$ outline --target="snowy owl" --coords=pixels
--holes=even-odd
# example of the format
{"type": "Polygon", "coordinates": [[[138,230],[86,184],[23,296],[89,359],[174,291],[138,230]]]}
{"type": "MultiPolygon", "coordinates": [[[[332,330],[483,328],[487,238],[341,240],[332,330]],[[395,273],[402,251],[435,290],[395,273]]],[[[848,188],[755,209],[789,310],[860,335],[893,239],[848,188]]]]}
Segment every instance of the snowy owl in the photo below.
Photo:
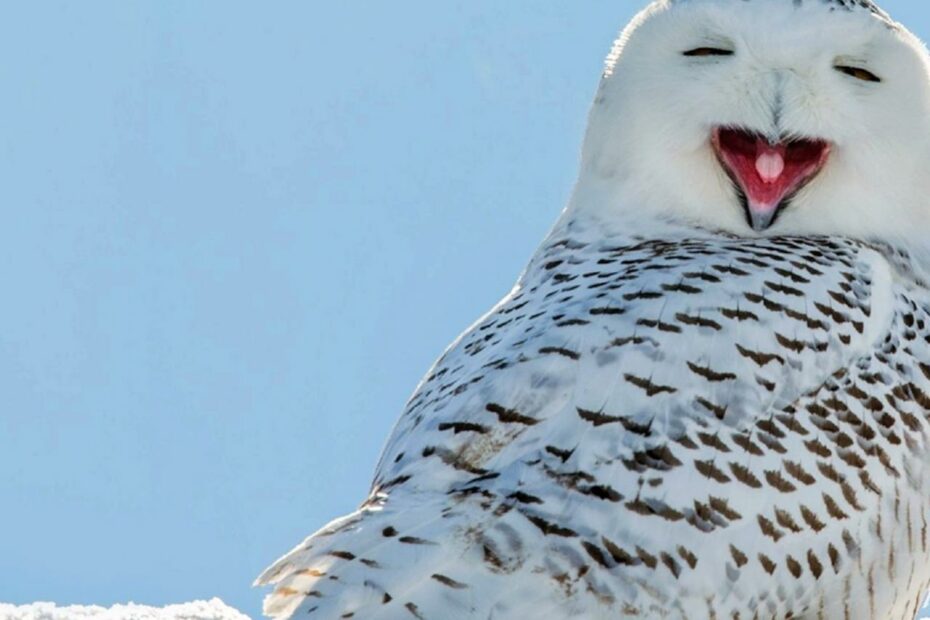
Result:
{"type": "Polygon", "coordinates": [[[659,0],[646,7],[622,33],[611,53],[590,115],[577,187],[567,208],[509,295],[450,346],[416,389],[385,447],[369,496],[355,513],[330,523],[268,569],[257,583],[275,585],[264,610],[275,617],[431,620],[465,619],[586,618],[913,620],[930,582],[930,302],[927,271],[930,261],[930,63],[923,44],[869,0],[659,0]]]}

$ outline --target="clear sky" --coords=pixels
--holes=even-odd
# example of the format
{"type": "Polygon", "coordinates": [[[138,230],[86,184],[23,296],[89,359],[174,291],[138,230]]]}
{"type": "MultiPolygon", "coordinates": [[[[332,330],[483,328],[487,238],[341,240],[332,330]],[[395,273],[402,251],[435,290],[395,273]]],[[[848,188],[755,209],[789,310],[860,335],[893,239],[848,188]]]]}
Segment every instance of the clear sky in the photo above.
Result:
{"type": "MultiPolygon", "coordinates": [[[[0,466],[0,601],[110,604],[122,601],[159,604],[216,596],[257,618],[262,594],[248,585],[266,565],[331,518],[349,511],[364,497],[382,442],[420,376],[453,338],[506,292],[569,196],[587,108],[605,55],[617,30],[643,1],[441,0],[331,2],[210,0],[5,2],[0,11],[0,466]]],[[[898,0],[883,5],[923,36],[930,36],[930,4],[898,0]]]]}

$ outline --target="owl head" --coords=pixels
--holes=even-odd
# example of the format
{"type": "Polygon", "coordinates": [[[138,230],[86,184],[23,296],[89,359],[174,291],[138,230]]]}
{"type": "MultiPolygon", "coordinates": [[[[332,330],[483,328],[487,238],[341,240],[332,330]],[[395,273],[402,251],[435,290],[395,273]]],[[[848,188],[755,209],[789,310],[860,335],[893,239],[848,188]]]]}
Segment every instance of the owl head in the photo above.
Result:
{"type": "Polygon", "coordinates": [[[930,62],[924,45],[868,0],[657,0],[636,16],[622,33],[609,57],[590,117],[584,145],[580,178],[569,212],[582,211],[626,227],[658,219],[679,221],[741,235],[820,234],[929,242],[930,209],[930,62]]]}

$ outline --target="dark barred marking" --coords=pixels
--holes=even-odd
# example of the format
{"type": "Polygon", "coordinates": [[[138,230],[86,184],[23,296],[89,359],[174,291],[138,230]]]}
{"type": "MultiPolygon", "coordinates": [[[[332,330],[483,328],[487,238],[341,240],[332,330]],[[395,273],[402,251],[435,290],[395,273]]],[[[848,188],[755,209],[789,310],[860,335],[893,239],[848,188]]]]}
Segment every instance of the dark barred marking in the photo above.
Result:
{"type": "Polygon", "coordinates": [[[748,468],[740,464],[734,462],[730,464],[730,469],[736,479],[747,486],[756,489],[762,488],[763,484],[748,468]]]}
{"type": "Polygon", "coordinates": [[[630,374],[625,374],[624,379],[629,383],[638,387],[646,392],[647,396],[654,396],[665,393],[673,394],[678,391],[676,388],[669,386],[658,385],[647,379],[630,374]]]}
{"type": "Polygon", "coordinates": [[[546,446],[546,452],[560,459],[563,463],[567,462],[574,452],[574,450],[565,450],[552,446],[546,446]]]}
{"type": "Polygon", "coordinates": [[[655,320],[639,319],[636,325],[656,329],[661,332],[678,334],[682,333],[682,329],[675,325],[655,320]]]}
{"type": "Polygon", "coordinates": [[[695,461],[694,464],[697,471],[706,477],[722,484],[731,483],[731,479],[720,469],[712,462],[714,461],[695,461]]]}
{"type": "Polygon", "coordinates": [[[694,373],[706,379],[712,383],[717,383],[729,381],[734,381],[738,378],[735,373],[723,372],[719,372],[715,371],[708,366],[699,366],[691,361],[687,363],[689,369],[694,373]]]}
{"type": "Polygon", "coordinates": [[[797,487],[784,478],[780,472],[772,470],[765,472],[765,477],[770,486],[782,493],[792,493],[797,490],[797,487]]]}
{"type": "Polygon", "coordinates": [[[804,505],[801,505],[801,515],[806,524],[815,532],[820,532],[827,526],[811,509],[804,505]]]}
{"type": "Polygon", "coordinates": [[[656,500],[646,501],[638,497],[637,499],[624,504],[625,508],[630,511],[648,517],[656,516],[671,522],[682,521],[685,517],[684,513],[675,510],[663,502],[656,500]]]}
{"type": "Polygon", "coordinates": [[[677,549],[678,554],[686,563],[691,570],[695,569],[698,563],[698,557],[690,550],[683,546],[679,546],[677,549]]]}
{"type": "Polygon", "coordinates": [[[747,564],[749,560],[748,556],[735,546],[731,544],[729,548],[732,557],[738,568],[741,568],[747,564]]]}
{"type": "Polygon", "coordinates": [[[486,434],[488,431],[487,427],[478,424],[466,422],[456,422],[452,423],[441,423],[438,428],[439,431],[453,430],[454,434],[459,434],[465,432],[472,432],[480,434],[486,434]]]}
{"type": "Polygon", "coordinates": [[[541,504],[545,502],[538,497],[525,493],[521,491],[517,491],[509,495],[508,498],[513,499],[518,502],[525,504],[541,504]]]}
{"type": "Polygon", "coordinates": [[[783,528],[793,533],[799,533],[803,531],[802,529],[791,515],[786,511],[782,509],[776,508],[775,511],[776,522],[783,528]]]}
{"type": "Polygon", "coordinates": [[[486,404],[486,410],[497,415],[499,420],[503,423],[510,424],[512,423],[530,426],[536,425],[540,420],[523,415],[514,409],[509,409],[494,403],[486,404]]]}
{"type": "Polygon", "coordinates": [[[785,363],[785,359],[777,354],[772,354],[751,350],[740,345],[735,345],[740,354],[756,363],[759,367],[763,368],[773,362],[777,362],[784,367],[785,363]]]}
{"type": "Polygon", "coordinates": [[[600,412],[589,411],[581,408],[576,408],[579,417],[597,427],[612,424],[621,424],[628,432],[645,437],[651,437],[651,423],[647,424],[641,424],[629,418],[624,417],[607,415],[600,412]]]}
{"type": "Polygon", "coordinates": [[[757,516],[757,521],[763,534],[767,537],[771,538],[777,543],[784,535],[770,520],[760,515],[757,516]]]}
{"type": "Polygon", "coordinates": [[[646,566],[653,570],[657,567],[658,563],[657,557],[649,553],[640,547],[636,547],[637,556],[646,566]]]}
{"type": "Polygon", "coordinates": [[[574,351],[559,347],[544,347],[539,350],[540,355],[558,355],[576,361],[580,359],[580,354],[574,351]]]}
{"type": "Polygon", "coordinates": [[[676,320],[686,325],[710,329],[717,331],[722,331],[724,328],[718,322],[698,316],[694,316],[682,313],[678,313],[676,316],[676,320]]]}
{"type": "Polygon", "coordinates": [[[727,318],[741,322],[750,321],[761,322],[759,316],[751,312],[740,310],[739,308],[733,309],[721,308],[719,311],[727,318]]]}
{"type": "Polygon", "coordinates": [[[725,418],[728,410],[726,406],[715,405],[715,404],[702,397],[697,397],[696,402],[714,414],[717,419],[721,421],[725,418]]]}
{"type": "Polygon", "coordinates": [[[548,521],[538,516],[526,514],[523,515],[546,536],[553,535],[553,536],[569,538],[577,537],[578,535],[575,531],[569,528],[562,527],[548,521]]]}
{"type": "Polygon", "coordinates": [[[468,585],[454,580],[454,579],[438,573],[434,574],[430,577],[443,585],[453,589],[459,590],[468,588],[468,585]]]}
{"type": "Polygon", "coordinates": [[[582,546],[591,558],[600,565],[605,568],[611,568],[611,566],[603,552],[599,547],[594,544],[587,541],[582,541],[582,546]]]}

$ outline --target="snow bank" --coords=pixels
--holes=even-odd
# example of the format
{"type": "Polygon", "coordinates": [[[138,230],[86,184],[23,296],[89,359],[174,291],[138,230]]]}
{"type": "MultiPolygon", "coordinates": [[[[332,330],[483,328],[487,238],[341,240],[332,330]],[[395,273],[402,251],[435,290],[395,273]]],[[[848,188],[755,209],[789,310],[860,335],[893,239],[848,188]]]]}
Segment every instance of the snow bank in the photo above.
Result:
{"type": "Polygon", "coordinates": [[[133,604],[117,605],[111,608],[105,608],[97,606],[80,606],[58,607],[53,603],[34,603],[29,605],[17,606],[0,603],[0,620],[250,620],[247,616],[223,603],[220,599],[214,598],[209,601],[199,601],[156,608],[133,604]]]}
{"type": "MultiPolygon", "coordinates": [[[[169,606],[162,608],[156,608],[133,604],[117,605],[109,609],[97,606],[80,606],[58,607],[53,603],[37,603],[21,606],[16,606],[0,603],[0,620],[250,620],[249,617],[228,606],[216,597],[209,601],[199,601],[169,606]]],[[[928,605],[918,617],[930,620],[930,605],[928,605]]]]}

